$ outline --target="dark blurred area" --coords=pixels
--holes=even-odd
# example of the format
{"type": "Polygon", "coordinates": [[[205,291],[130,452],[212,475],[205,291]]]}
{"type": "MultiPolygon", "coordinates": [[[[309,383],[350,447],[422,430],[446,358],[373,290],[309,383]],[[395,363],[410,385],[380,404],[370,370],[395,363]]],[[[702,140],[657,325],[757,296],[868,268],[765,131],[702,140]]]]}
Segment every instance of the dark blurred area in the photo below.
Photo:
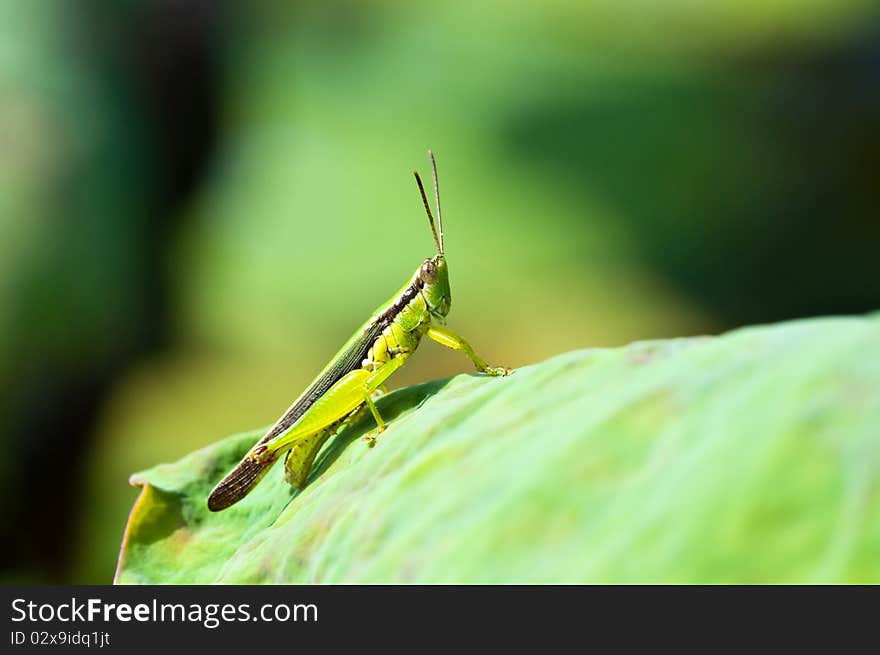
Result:
{"type": "MultiPolygon", "coordinates": [[[[880,21],[858,3],[782,4],[765,15],[753,5],[719,16],[674,1],[638,16],[593,3],[521,3],[516,13],[502,6],[405,8],[397,4],[140,1],[6,9],[0,61],[0,399],[3,581],[108,583],[133,492],[126,475],[275,418],[357,325],[407,278],[431,247],[410,173],[430,146],[437,152],[456,299],[450,320],[496,360],[518,367],[566,350],[724,330],[743,325],[819,315],[862,313],[880,308],[880,228],[876,172],[880,167],[880,21]]],[[[467,370],[458,359],[419,351],[419,363],[399,379],[404,384],[467,370]]]]}
{"type": "MultiPolygon", "coordinates": [[[[86,109],[101,124],[77,152],[44,179],[32,181],[47,197],[40,208],[45,233],[35,253],[12,272],[10,314],[4,324],[9,359],[0,383],[6,454],[15,454],[2,479],[4,496],[2,559],[10,568],[3,573],[15,580],[18,571],[39,571],[46,581],[64,580],[68,571],[82,491],[83,467],[102,400],[132,362],[168,345],[169,285],[165,247],[185,217],[181,210],[198,184],[216,138],[218,104],[215,56],[222,20],[222,3],[165,1],[126,6],[100,2],[83,3],[76,15],[69,15],[55,43],[81,77],[77,80],[94,96],[86,109]]],[[[62,114],[69,108],[74,114],[57,120],[65,129],[77,132],[77,101],[58,96],[47,109],[62,114]]],[[[10,131],[10,146],[28,155],[29,144],[10,131]]]]}
{"type": "Polygon", "coordinates": [[[539,159],[578,180],[586,193],[602,195],[628,224],[644,262],[728,327],[817,315],[859,313],[877,307],[880,296],[880,221],[875,210],[880,204],[876,175],[880,164],[880,31],[873,29],[852,42],[834,43],[811,51],[763,49],[721,59],[708,57],[699,76],[661,78],[638,75],[621,83],[621,92],[601,102],[587,94],[512,120],[510,137],[519,157],[539,159]]]}

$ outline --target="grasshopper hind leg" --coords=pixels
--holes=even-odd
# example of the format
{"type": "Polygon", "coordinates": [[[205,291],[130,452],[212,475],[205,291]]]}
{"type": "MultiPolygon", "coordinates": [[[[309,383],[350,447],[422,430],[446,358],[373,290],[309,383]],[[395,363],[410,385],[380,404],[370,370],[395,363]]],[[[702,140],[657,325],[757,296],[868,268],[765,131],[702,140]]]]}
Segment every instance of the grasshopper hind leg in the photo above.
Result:
{"type": "Polygon", "coordinates": [[[324,444],[335,431],[334,426],[319,432],[296,443],[286,454],[284,462],[284,477],[286,482],[296,489],[301,490],[305,485],[317,454],[324,444]]]}
{"type": "MultiPolygon", "coordinates": [[[[284,474],[286,482],[296,489],[301,489],[305,486],[317,455],[327,440],[361,418],[369,405],[365,404],[355,410],[348,416],[318,433],[296,443],[286,454],[284,465],[284,474]]],[[[388,392],[387,388],[383,383],[366,399],[369,404],[372,398],[377,398],[388,392]]],[[[364,438],[372,448],[375,442],[375,436],[368,436],[364,438]]]]}
{"type": "Polygon", "coordinates": [[[317,455],[328,439],[359,419],[363,414],[365,407],[361,406],[342,419],[320,431],[295,443],[286,454],[284,462],[284,473],[285,481],[296,489],[300,490],[304,488],[307,482],[317,455]]]}

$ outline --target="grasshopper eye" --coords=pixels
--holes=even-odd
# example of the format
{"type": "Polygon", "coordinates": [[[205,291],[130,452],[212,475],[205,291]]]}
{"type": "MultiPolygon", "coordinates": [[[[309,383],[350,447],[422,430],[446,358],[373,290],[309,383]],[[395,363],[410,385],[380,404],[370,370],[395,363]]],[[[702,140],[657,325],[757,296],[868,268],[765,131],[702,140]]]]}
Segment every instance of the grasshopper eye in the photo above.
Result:
{"type": "Polygon", "coordinates": [[[430,259],[428,259],[422,264],[419,275],[420,279],[425,283],[432,283],[436,281],[437,277],[437,267],[434,261],[430,259]]]}

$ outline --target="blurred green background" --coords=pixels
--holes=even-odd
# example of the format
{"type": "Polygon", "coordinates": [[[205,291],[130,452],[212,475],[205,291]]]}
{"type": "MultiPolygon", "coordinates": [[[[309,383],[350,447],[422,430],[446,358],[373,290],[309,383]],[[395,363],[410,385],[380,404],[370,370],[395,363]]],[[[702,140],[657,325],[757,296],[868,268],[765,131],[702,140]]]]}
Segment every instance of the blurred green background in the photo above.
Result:
{"type": "MultiPolygon", "coordinates": [[[[449,322],[493,362],[517,366],[576,348],[620,345],[634,340],[719,332],[735,326],[813,315],[863,312],[880,308],[880,184],[880,12],[862,0],[544,2],[416,3],[174,1],[30,3],[1,0],[0,5],[0,461],[2,581],[108,583],[112,576],[125,518],[137,492],[126,484],[130,472],[172,460],[232,433],[272,423],[369,312],[401,285],[434,248],[410,169],[427,171],[426,148],[437,154],[454,299],[449,322]]],[[[428,343],[394,381],[399,386],[469,370],[465,359],[428,343]]]]}

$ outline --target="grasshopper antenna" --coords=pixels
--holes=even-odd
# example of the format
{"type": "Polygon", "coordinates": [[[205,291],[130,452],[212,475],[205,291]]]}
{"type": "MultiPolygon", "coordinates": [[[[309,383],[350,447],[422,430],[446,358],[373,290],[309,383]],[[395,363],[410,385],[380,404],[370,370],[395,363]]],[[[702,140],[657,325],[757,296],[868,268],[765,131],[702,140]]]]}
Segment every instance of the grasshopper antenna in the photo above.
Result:
{"type": "MultiPolygon", "coordinates": [[[[423,202],[423,204],[427,214],[437,248],[439,254],[443,255],[442,231],[440,232],[440,236],[438,236],[438,231],[435,225],[434,218],[429,205],[422,181],[417,170],[413,171],[423,202]]],[[[434,169],[435,181],[436,179],[436,168],[434,165],[434,169]]],[[[433,156],[431,156],[432,165],[433,163],[433,156]]],[[[435,184],[435,191],[436,189],[436,182],[435,184]]]]}
{"type": "Polygon", "coordinates": [[[433,152],[429,149],[428,154],[431,163],[435,198],[435,203],[437,218],[437,225],[439,236],[439,245],[440,253],[443,254],[444,250],[444,240],[441,209],[440,200],[437,168],[433,152]]]}

